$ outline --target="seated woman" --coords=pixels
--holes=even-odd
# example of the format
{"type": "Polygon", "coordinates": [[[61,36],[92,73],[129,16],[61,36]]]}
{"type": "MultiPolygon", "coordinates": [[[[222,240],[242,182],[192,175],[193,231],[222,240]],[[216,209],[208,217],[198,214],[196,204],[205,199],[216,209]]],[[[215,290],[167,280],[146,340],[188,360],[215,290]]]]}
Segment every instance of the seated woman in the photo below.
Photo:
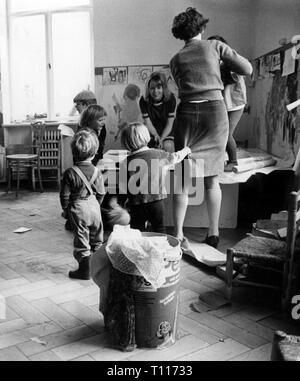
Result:
{"type": "Polygon", "coordinates": [[[165,74],[161,72],[153,72],[150,76],[146,85],[145,96],[140,98],[140,107],[144,121],[151,135],[151,140],[149,144],[149,148],[157,148],[159,147],[169,152],[174,152],[173,133],[172,131],[176,105],[176,99],[174,94],[169,90],[165,74]]]}

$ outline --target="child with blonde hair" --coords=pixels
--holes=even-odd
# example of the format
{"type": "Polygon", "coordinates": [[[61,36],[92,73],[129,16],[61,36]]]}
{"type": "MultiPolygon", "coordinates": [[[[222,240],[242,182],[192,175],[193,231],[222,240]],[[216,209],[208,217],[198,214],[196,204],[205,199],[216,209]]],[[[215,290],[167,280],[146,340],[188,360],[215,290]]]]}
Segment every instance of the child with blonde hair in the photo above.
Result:
{"type": "Polygon", "coordinates": [[[150,148],[147,146],[151,138],[147,127],[141,123],[131,123],[122,130],[121,139],[122,144],[130,153],[126,160],[120,164],[119,176],[120,188],[120,193],[127,193],[128,203],[130,210],[131,220],[130,227],[144,231],[146,222],[150,222],[152,231],[161,233],[165,233],[164,212],[164,200],[167,196],[164,186],[165,168],[180,162],[191,153],[190,147],[186,147],[179,151],[174,153],[170,153],[160,149],[150,148]]]}
{"type": "Polygon", "coordinates": [[[94,132],[86,130],[81,130],[74,135],[71,144],[74,166],[69,168],[64,172],[60,194],[60,200],[63,211],[63,216],[71,221],[74,233],[74,247],[73,254],[79,265],[77,270],[69,272],[69,277],[84,280],[90,279],[90,254],[101,247],[103,240],[103,227],[100,207],[105,191],[102,175],[100,171],[91,163],[97,152],[99,145],[97,137],[94,132]]]}

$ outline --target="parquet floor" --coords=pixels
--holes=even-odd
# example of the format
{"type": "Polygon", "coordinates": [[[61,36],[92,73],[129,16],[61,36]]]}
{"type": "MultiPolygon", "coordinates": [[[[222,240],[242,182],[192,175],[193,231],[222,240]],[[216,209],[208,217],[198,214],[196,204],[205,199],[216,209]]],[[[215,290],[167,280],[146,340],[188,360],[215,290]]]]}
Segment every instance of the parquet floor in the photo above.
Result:
{"type": "MultiPolygon", "coordinates": [[[[225,305],[222,293],[223,281],[217,277],[214,270],[194,263],[190,260],[183,258],[181,265],[180,307],[178,337],[175,345],[163,350],[138,349],[133,352],[124,352],[111,348],[109,335],[104,330],[102,315],[98,312],[99,292],[98,287],[91,281],[70,280],[67,276],[68,271],[77,267],[72,255],[72,233],[65,231],[57,192],[34,193],[23,190],[17,200],[14,193],[7,194],[0,190],[0,294],[6,305],[6,315],[0,319],[0,361],[65,361],[69,360],[84,361],[93,361],[184,360],[188,361],[215,360],[269,360],[274,330],[279,329],[299,333],[299,327],[292,321],[287,321],[279,314],[275,304],[270,303],[271,298],[267,295],[260,298],[255,294],[240,290],[236,295],[232,305],[225,305]],[[31,231],[21,234],[12,233],[19,227],[31,228],[31,231]],[[191,309],[191,303],[195,303],[195,307],[191,309]]],[[[222,232],[221,250],[225,252],[226,248],[238,240],[245,231],[227,229],[222,232]]],[[[185,234],[192,240],[199,241],[205,236],[205,231],[200,229],[188,229],[185,234]]]]}

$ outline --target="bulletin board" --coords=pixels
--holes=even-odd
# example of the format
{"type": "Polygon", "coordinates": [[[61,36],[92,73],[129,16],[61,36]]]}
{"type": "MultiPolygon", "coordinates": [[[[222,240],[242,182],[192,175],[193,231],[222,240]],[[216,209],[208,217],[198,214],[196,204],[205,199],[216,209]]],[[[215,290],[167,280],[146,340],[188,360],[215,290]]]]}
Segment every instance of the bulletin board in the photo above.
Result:
{"type": "Polygon", "coordinates": [[[165,73],[170,91],[174,93],[175,97],[177,98],[178,91],[174,80],[173,79],[168,65],[147,65],[100,67],[95,67],[95,92],[99,104],[104,107],[107,112],[106,126],[107,132],[107,136],[105,146],[105,151],[111,149],[121,149],[120,137],[120,133],[122,126],[122,121],[127,122],[139,121],[142,122],[142,116],[139,107],[139,99],[145,92],[145,86],[151,73],[155,71],[160,71],[165,73]],[[126,91],[130,86],[134,89],[135,85],[137,90],[136,97],[131,97],[132,99],[125,98],[126,91]]]}
{"type": "Polygon", "coordinates": [[[291,111],[287,110],[286,106],[300,98],[300,69],[299,58],[294,54],[292,57],[292,48],[295,52],[295,44],[288,44],[255,59],[252,63],[254,69],[250,85],[253,89],[251,96],[251,107],[254,112],[254,116],[253,133],[256,147],[268,152],[283,159],[291,161],[291,166],[295,160],[300,144],[300,112],[299,107],[291,111]]]}

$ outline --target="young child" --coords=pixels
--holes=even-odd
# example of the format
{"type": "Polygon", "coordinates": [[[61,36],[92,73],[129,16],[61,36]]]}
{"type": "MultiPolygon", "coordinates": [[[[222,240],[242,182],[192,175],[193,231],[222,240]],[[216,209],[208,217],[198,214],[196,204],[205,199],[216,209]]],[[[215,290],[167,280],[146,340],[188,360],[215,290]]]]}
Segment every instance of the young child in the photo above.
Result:
{"type": "Polygon", "coordinates": [[[74,235],[74,248],[73,255],[80,265],[77,270],[69,272],[69,277],[86,280],[90,278],[90,254],[102,246],[103,238],[103,228],[100,207],[105,191],[103,180],[101,173],[92,163],[92,161],[97,152],[99,144],[97,137],[93,132],[86,130],[81,130],[74,135],[71,145],[72,152],[75,165],[64,172],[60,194],[60,200],[64,217],[70,219],[73,227],[74,235]]]}
{"type": "Polygon", "coordinates": [[[83,90],[76,95],[73,100],[75,109],[80,115],[89,105],[93,104],[97,104],[97,102],[96,95],[91,91],[87,90],[83,90]]]}
{"type": "MultiPolygon", "coordinates": [[[[226,149],[228,156],[228,160],[223,171],[227,172],[231,172],[234,166],[238,164],[237,157],[237,146],[235,140],[233,136],[235,130],[243,114],[247,101],[246,86],[244,76],[238,74],[233,72],[227,68],[224,62],[221,66],[221,78],[223,82],[224,86],[223,96],[226,107],[228,113],[229,127],[229,132],[227,144],[226,149]]],[[[228,44],[226,40],[220,36],[216,35],[208,38],[208,40],[217,40],[222,42],[228,44]]]]}
{"type": "Polygon", "coordinates": [[[79,130],[88,128],[94,131],[98,138],[99,143],[99,147],[97,152],[93,160],[92,159],[92,164],[96,166],[99,160],[103,158],[103,153],[105,144],[106,134],[107,134],[105,124],[105,120],[107,115],[106,111],[102,106],[95,104],[91,104],[82,112],[79,125],[79,130]]]}
{"type": "Polygon", "coordinates": [[[119,184],[121,193],[127,193],[128,202],[130,209],[131,222],[130,224],[132,228],[144,231],[146,222],[150,222],[152,231],[161,233],[165,233],[164,214],[164,198],[168,197],[164,189],[164,176],[166,167],[178,163],[191,153],[190,147],[186,147],[180,151],[174,153],[170,153],[162,150],[151,148],[147,146],[151,138],[148,129],[144,124],[138,123],[132,123],[123,129],[121,137],[121,143],[127,150],[131,152],[125,161],[120,164],[119,175],[119,184]]]}

